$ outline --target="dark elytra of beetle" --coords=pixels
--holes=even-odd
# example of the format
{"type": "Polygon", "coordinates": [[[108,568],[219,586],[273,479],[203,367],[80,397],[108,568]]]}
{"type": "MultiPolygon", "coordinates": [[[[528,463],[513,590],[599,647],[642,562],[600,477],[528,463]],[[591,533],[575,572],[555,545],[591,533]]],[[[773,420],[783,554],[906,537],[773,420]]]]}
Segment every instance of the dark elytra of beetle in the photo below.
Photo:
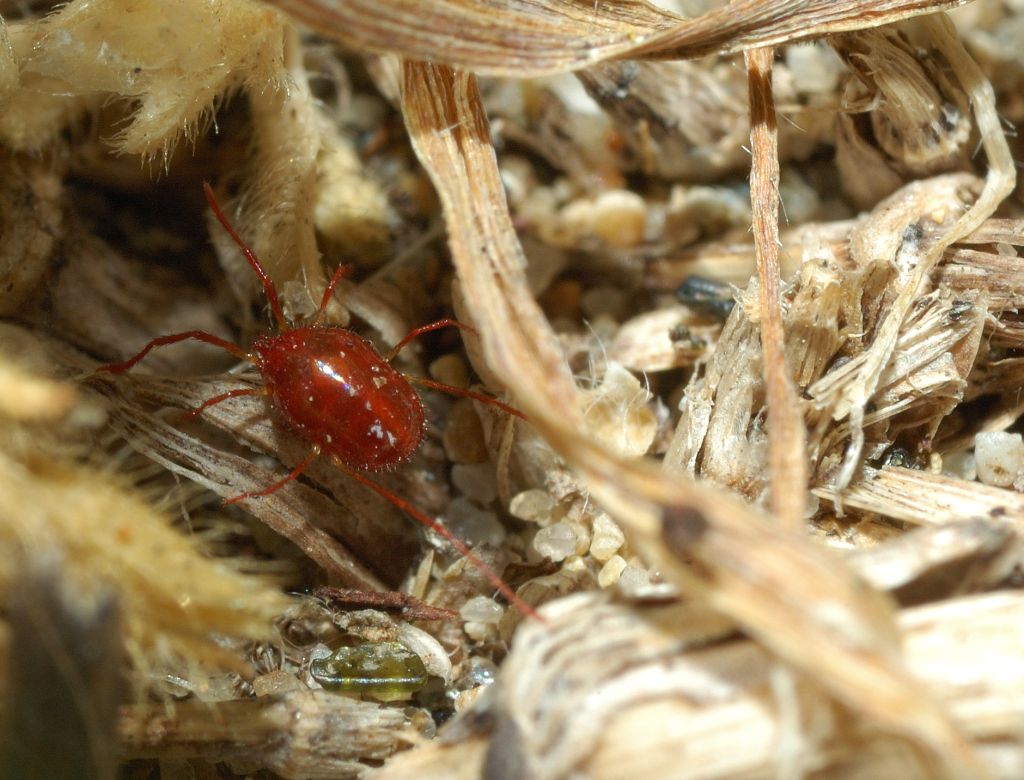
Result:
{"type": "Polygon", "coordinates": [[[265,489],[243,493],[225,501],[226,505],[272,494],[297,477],[322,453],[348,474],[442,537],[486,576],[495,588],[522,613],[542,620],[496,573],[442,524],[360,472],[389,469],[409,459],[423,440],[425,417],[422,402],[411,383],[490,404],[523,419],[522,413],[487,395],[422,378],[403,375],[389,363],[411,341],[428,332],[447,327],[473,330],[454,320],[446,319],[414,329],[383,357],[372,344],[348,329],[322,324],[323,316],[339,281],[350,271],[345,265],[337,268],[325,290],[319,307],[308,324],[292,327],[286,320],[274,284],[251,249],[242,240],[223,213],[208,183],[203,183],[204,193],[215,216],[243,253],[261,281],[279,332],[258,337],[251,352],[205,331],[191,331],[154,338],[129,360],[99,367],[97,371],[125,372],[145,357],[153,348],[192,339],[211,344],[255,365],[263,377],[264,387],[233,390],[211,397],[189,413],[193,416],[227,399],[248,395],[270,395],[287,422],[313,446],[309,455],[286,476],[265,489]]]}

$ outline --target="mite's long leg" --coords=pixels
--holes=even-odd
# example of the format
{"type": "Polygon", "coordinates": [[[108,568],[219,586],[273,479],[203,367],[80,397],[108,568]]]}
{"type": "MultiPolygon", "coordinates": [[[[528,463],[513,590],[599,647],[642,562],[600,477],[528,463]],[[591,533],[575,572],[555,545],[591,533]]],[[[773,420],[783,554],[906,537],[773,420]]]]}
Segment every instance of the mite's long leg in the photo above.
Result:
{"type": "Polygon", "coordinates": [[[253,362],[253,358],[240,347],[205,331],[194,330],[175,334],[167,335],[155,338],[148,343],[133,357],[123,362],[107,364],[99,367],[97,371],[103,371],[113,373],[121,373],[128,370],[138,363],[155,347],[164,346],[191,339],[207,343],[225,350],[239,358],[253,362]]]}
{"type": "Polygon", "coordinates": [[[255,254],[242,239],[238,234],[220,207],[212,189],[208,182],[203,182],[203,190],[206,198],[216,218],[243,253],[247,260],[258,276],[262,284],[272,312],[278,325],[279,330],[284,331],[289,329],[279,298],[276,287],[255,254]]]}
{"type": "Polygon", "coordinates": [[[469,548],[467,544],[457,537],[447,528],[439,522],[364,474],[350,468],[336,457],[332,456],[334,464],[354,479],[377,493],[425,527],[439,534],[475,567],[484,574],[491,583],[505,598],[513,606],[523,614],[544,622],[543,618],[538,614],[534,608],[519,598],[509,585],[469,548]]]}
{"type": "Polygon", "coordinates": [[[307,457],[302,461],[285,477],[262,490],[246,492],[225,500],[222,504],[227,505],[235,504],[250,498],[269,496],[279,490],[288,483],[298,478],[302,473],[320,454],[320,447],[314,447],[307,457]]]}
{"type": "Polygon", "coordinates": [[[422,377],[407,375],[403,375],[410,383],[456,396],[470,398],[496,407],[521,419],[528,419],[522,412],[492,397],[485,394],[449,385],[422,377]]]}
{"type": "Polygon", "coordinates": [[[476,334],[477,332],[474,328],[451,318],[446,318],[435,322],[415,328],[384,355],[384,359],[388,362],[392,361],[404,347],[417,338],[427,333],[442,329],[446,327],[453,327],[476,334]]]}
{"type": "Polygon", "coordinates": [[[232,390],[207,399],[199,406],[189,410],[185,415],[183,419],[192,419],[196,417],[208,408],[225,400],[243,396],[260,395],[264,396],[272,394],[272,390],[265,386],[260,388],[249,388],[232,390]]]}
{"type": "Polygon", "coordinates": [[[342,264],[337,267],[324,291],[321,302],[317,310],[313,316],[312,321],[317,324],[321,322],[327,307],[334,293],[336,287],[340,280],[351,275],[353,268],[351,265],[342,264]]]}

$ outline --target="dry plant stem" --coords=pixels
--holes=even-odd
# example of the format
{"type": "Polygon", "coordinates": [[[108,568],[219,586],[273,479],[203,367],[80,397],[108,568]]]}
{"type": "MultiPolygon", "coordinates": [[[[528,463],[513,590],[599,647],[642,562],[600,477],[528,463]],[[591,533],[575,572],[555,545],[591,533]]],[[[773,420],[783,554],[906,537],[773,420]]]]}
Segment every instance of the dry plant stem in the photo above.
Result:
{"type": "Polygon", "coordinates": [[[1020,566],[1024,549],[1014,525],[1008,522],[993,522],[990,518],[959,519],[914,529],[876,545],[851,551],[845,559],[874,587],[891,593],[903,607],[938,602],[957,596],[987,591],[1005,586],[1013,571],[1020,566]]]}
{"type": "MultiPolygon", "coordinates": [[[[250,90],[255,135],[253,173],[245,195],[245,209],[236,228],[256,250],[272,279],[279,283],[297,276],[305,281],[312,300],[317,301],[325,286],[324,271],[316,241],[314,221],[311,217],[316,181],[316,159],[321,147],[320,121],[309,86],[309,77],[303,66],[303,48],[294,25],[286,25],[283,31],[282,78],[287,78],[287,88],[250,90]],[[251,215],[259,215],[258,219],[250,221],[251,215]]],[[[211,234],[219,237],[218,230],[211,234]]]]}
{"type": "MultiPolygon", "coordinates": [[[[241,457],[217,451],[136,407],[121,405],[111,407],[112,422],[133,448],[170,470],[212,490],[225,498],[235,495],[241,490],[260,488],[272,480],[272,475],[251,465],[241,457]]],[[[255,502],[248,510],[275,532],[289,540],[337,581],[366,590],[384,590],[384,584],[354,557],[344,545],[328,533],[310,523],[307,517],[311,505],[320,505],[320,511],[331,511],[335,507],[318,492],[296,483],[281,489],[278,501],[268,509],[255,502]]]]}
{"type": "Polygon", "coordinates": [[[797,530],[803,525],[807,487],[807,467],[805,435],[802,412],[786,359],[780,287],[778,211],[779,207],[779,190],[778,133],[772,93],[772,74],[773,48],[746,51],[745,55],[749,84],[752,164],[750,180],[754,238],[759,288],[760,331],[767,402],[771,507],[778,519],[791,529],[797,530]]]}
{"type": "MultiPolygon", "coordinates": [[[[1024,533],[1024,497],[1015,491],[988,486],[951,477],[917,470],[890,467],[876,471],[867,469],[864,478],[851,485],[842,495],[844,504],[905,522],[922,525],[931,525],[960,521],[966,518],[984,518],[1011,523],[1019,532],[1024,533]]],[[[814,494],[833,502],[837,500],[837,494],[830,486],[815,489],[814,494]]]]}
{"type": "MultiPolygon", "coordinates": [[[[373,561],[389,582],[401,577],[412,551],[411,529],[407,519],[387,501],[379,499],[328,464],[313,464],[306,474],[320,489],[298,482],[287,485],[278,496],[249,504],[248,512],[261,521],[277,529],[279,525],[293,529],[280,535],[302,539],[303,527],[313,523],[326,538],[341,541],[323,549],[316,543],[310,549],[315,553],[332,551],[337,560],[373,561]]],[[[291,468],[308,454],[309,444],[273,422],[263,398],[241,397],[215,406],[204,412],[203,420],[250,449],[276,458],[291,468]]],[[[265,469],[236,454],[212,447],[197,450],[198,440],[180,430],[161,442],[160,452],[168,461],[198,472],[223,497],[266,486],[280,476],[278,471],[265,469]]],[[[117,406],[142,415],[155,404],[164,407],[194,408],[211,394],[238,387],[238,380],[190,380],[140,374],[121,374],[117,380],[117,406]]],[[[379,588],[363,579],[364,566],[360,565],[341,580],[362,590],[379,588]]],[[[389,481],[392,491],[399,486],[389,481]]]]}
{"type": "Polygon", "coordinates": [[[868,352],[857,381],[847,386],[851,389],[837,400],[833,412],[834,420],[850,417],[851,441],[834,484],[839,492],[849,485],[859,465],[864,443],[863,423],[866,404],[875,392],[882,373],[894,352],[901,325],[945,250],[954,243],[981,226],[1013,189],[1016,177],[1014,165],[995,106],[995,98],[991,84],[965,50],[947,17],[937,15],[921,21],[922,29],[928,33],[928,38],[945,57],[972,102],[975,118],[989,169],[981,195],[943,236],[925,248],[905,285],[893,302],[868,352]]]}
{"type": "Polygon", "coordinates": [[[724,491],[677,475],[666,475],[642,461],[618,459],[584,433],[574,401],[576,391],[558,353],[550,327],[537,310],[522,276],[522,251],[508,216],[507,205],[475,79],[442,66],[407,62],[404,69],[402,105],[413,146],[438,191],[448,228],[452,254],[463,288],[465,301],[492,373],[512,390],[516,403],[561,456],[576,469],[589,492],[624,526],[634,547],[672,581],[732,619],[771,650],[850,707],[870,718],[878,727],[904,738],[924,759],[932,777],[985,777],[970,747],[944,713],[909,674],[901,661],[889,603],[863,584],[840,561],[801,536],[783,531],[758,511],[724,491]]]}
{"type": "Polygon", "coordinates": [[[177,702],[172,708],[165,705],[138,705],[122,708],[120,727],[121,751],[125,759],[141,758],[180,759],[200,757],[212,762],[232,761],[267,769],[287,778],[346,778],[362,776],[367,767],[360,761],[385,759],[406,743],[412,723],[409,714],[402,708],[385,707],[321,691],[299,691],[280,695],[213,703],[197,701],[177,702]]]}
{"type": "MultiPolygon", "coordinates": [[[[709,643],[706,638],[722,627],[693,603],[640,609],[607,603],[583,593],[551,606],[548,627],[527,626],[506,661],[487,712],[499,725],[489,747],[480,745],[480,733],[462,733],[459,740],[441,740],[394,758],[375,780],[505,777],[481,771],[485,758],[492,765],[517,760],[533,771],[515,777],[550,778],[585,777],[591,780],[628,780],[636,777],[681,780],[724,780],[728,778],[919,778],[936,776],[917,771],[906,752],[867,723],[851,720],[754,642],[736,637],[709,643]],[[503,723],[523,724],[523,731],[501,727],[503,723]],[[497,745],[503,732],[518,737],[497,745]],[[462,756],[476,771],[463,771],[462,756]],[[780,686],[780,676],[789,677],[789,686],[780,686]]],[[[971,596],[906,610],[899,615],[910,669],[962,724],[995,776],[1019,778],[1024,752],[1019,735],[1024,686],[1024,666],[1020,663],[1024,602],[1020,592],[1006,591],[971,596]]]]}
{"type": "Polygon", "coordinates": [[[348,610],[369,608],[399,613],[403,620],[411,621],[458,620],[458,613],[452,610],[428,604],[408,594],[396,591],[381,592],[339,588],[328,586],[320,586],[314,592],[314,596],[333,606],[348,610]]]}
{"type": "Polygon", "coordinates": [[[454,74],[451,70],[407,62],[404,69],[403,106],[415,150],[435,181],[449,228],[449,240],[459,279],[467,291],[466,300],[472,319],[470,323],[479,334],[488,366],[529,366],[537,382],[509,382],[509,376],[500,377],[511,387],[533,386],[534,392],[517,394],[517,407],[529,417],[559,415],[567,424],[579,423],[575,388],[556,338],[527,288],[524,272],[526,260],[515,233],[504,196],[494,196],[504,191],[475,81],[467,74],[454,74]],[[472,230],[454,232],[450,227],[455,219],[472,221],[472,230]],[[501,339],[497,329],[515,337],[501,339]],[[460,89],[453,89],[453,79],[459,78],[460,89]]]}
{"type": "Polygon", "coordinates": [[[772,45],[885,24],[909,17],[964,4],[965,0],[740,0],[688,21],[640,0],[605,3],[588,0],[504,0],[499,7],[487,0],[294,0],[273,0],[274,4],[324,34],[357,49],[445,63],[481,73],[522,78],[580,69],[613,58],[635,59],[643,56],[682,59],[772,45]]]}

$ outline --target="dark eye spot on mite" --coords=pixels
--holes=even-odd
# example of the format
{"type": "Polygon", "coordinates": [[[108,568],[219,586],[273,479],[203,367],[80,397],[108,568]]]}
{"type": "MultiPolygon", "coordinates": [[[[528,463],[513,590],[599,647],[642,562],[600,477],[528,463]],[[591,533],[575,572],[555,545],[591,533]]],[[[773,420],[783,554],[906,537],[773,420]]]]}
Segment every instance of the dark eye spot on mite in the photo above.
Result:
{"type": "Polygon", "coordinates": [[[663,509],[662,524],[662,538],[666,546],[676,555],[681,558],[688,558],[694,545],[701,539],[709,527],[709,523],[705,516],[698,510],[692,507],[675,506],[663,509]]]}

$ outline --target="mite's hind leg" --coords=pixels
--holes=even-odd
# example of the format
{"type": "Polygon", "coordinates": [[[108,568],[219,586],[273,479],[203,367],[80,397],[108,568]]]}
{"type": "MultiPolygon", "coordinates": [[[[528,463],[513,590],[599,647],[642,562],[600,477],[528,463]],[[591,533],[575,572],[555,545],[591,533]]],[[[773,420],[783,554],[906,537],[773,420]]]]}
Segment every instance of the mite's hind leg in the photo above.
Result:
{"type": "Polygon", "coordinates": [[[418,327],[413,330],[401,340],[390,350],[383,356],[386,361],[391,362],[400,352],[404,347],[417,338],[427,333],[442,329],[446,327],[454,327],[472,333],[476,334],[477,332],[474,328],[451,318],[447,318],[418,327]]]}
{"type": "Polygon", "coordinates": [[[272,390],[268,387],[262,387],[260,388],[249,388],[232,390],[207,399],[199,406],[191,409],[184,415],[184,419],[188,420],[196,417],[208,408],[228,399],[244,396],[264,396],[272,394],[272,390]]]}
{"type": "Polygon", "coordinates": [[[95,370],[99,372],[121,373],[130,369],[148,355],[150,351],[156,347],[169,345],[191,339],[207,343],[227,351],[238,358],[252,362],[253,358],[240,347],[205,331],[194,330],[185,332],[163,336],[155,338],[148,343],[134,357],[122,362],[102,365],[95,370]]]}
{"type": "Polygon", "coordinates": [[[522,412],[488,395],[434,381],[423,377],[403,375],[410,383],[456,396],[468,398],[494,406],[512,415],[524,420],[528,419],[522,412]]]}
{"type": "Polygon", "coordinates": [[[235,504],[247,499],[271,495],[282,488],[288,483],[298,478],[303,472],[320,454],[320,447],[314,447],[307,457],[302,461],[285,477],[266,488],[261,490],[243,493],[225,500],[222,504],[227,505],[235,504]]]}
{"type": "Polygon", "coordinates": [[[351,477],[372,490],[425,527],[441,536],[451,544],[459,554],[464,557],[485,576],[510,604],[523,614],[543,622],[544,620],[533,607],[522,600],[508,584],[461,540],[442,524],[366,475],[349,467],[335,456],[330,456],[333,463],[351,477]]]}

